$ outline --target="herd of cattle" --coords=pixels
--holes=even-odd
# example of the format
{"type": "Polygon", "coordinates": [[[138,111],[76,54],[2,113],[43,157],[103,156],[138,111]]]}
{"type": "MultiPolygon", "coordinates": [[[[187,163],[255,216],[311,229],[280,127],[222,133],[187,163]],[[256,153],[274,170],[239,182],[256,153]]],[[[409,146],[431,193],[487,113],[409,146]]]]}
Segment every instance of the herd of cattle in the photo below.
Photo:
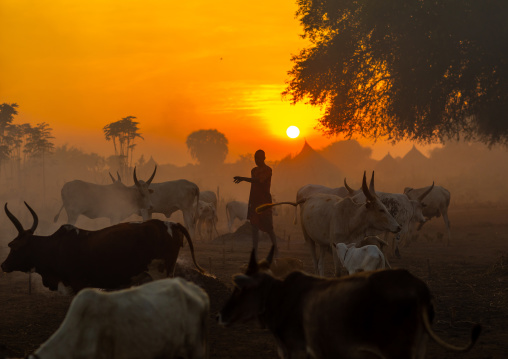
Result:
{"type": "MultiPolygon", "coordinates": [[[[38,225],[37,213],[25,203],[33,218],[32,226],[27,230],[5,205],[5,213],[18,231],[16,238],[9,243],[10,252],[1,266],[4,272],[20,271],[40,273],[44,287],[76,294],[59,329],[28,358],[208,358],[210,349],[208,341],[209,297],[203,289],[180,278],[167,278],[132,287],[145,275],[152,260],[160,260],[167,277],[173,277],[177,258],[185,239],[188,243],[195,267],[206,274],[196,261],[192,239],[197,228],[201,238],[212,238],[218,218],[216,193],[209,191],[200,191],[197,185],[186,180],[152,183],[157,168],[147,181],[138,180],[134,169],[134,186],[125,186],[118,174],[111,185],[99,185],[77,180],[65,184],[61,191],[63,205],[55,218],[56,222],[62,209],[66,209],[68,221],[50,236],[34,235],[38,225]],[[111,226],[95,231],[82,230],[74,226],[80,214],[89,218],[109,217],[111,226]],[[168,218],[177,210],[182,211],[185,225],[151,218],[153,213],[162,213],[168,218]],[[133,214],[141,215],[143,222],[120,222],[133,214]],[[201,224],[205,224],[206,234],[201,234],[201,224]]],[[[279,356],[286,358],[424,358],[428,336],[450,350],[467,351],[474,345],[481,331],[479,324],[473,328],[470,343],[463,347],[454,347],[441,340],[430,328],[434,314],[429,290],[424,282],[402,269],[391,269],[387,258],[398,251],[398,244],[409,235],[414,225],[422,226],[429,218],[443,215],[450,236],[447,211],[451,196],[446,189],[433,185],[418,189],[406,188],[403,194],[376,192],[373,172],[369,186],[364,172],[361,189],[355,190],[349,187],[333,188],[310,184],[299,189],[295,202],[270,203],[255,209],[260,211],[287,203],[300,209],[300,225],[314,265],[315,276],[298,271],[277,276],[277,268],[282,268],[285,258],[273,258],[274,247],[266,260],[258,262],[254,250],[245,273],[234,277],[235,290],[216,318],[225,327],[239,322],[257,321],[270,330],[276,340],[279,356]],[[324,257],[330,251],[332,255],[336,277],[324,278],[324,257]],[[349,275],[340,276],[343,268],[349,275]],[[387,241],[393,233],[393,243],[387,241]]],[[[246,220],[247,203],[233,201],[226,204],[229,231],[235,219],[246,220]]],[[[301,261],[296,266],[303,269],[301,261]]]]}

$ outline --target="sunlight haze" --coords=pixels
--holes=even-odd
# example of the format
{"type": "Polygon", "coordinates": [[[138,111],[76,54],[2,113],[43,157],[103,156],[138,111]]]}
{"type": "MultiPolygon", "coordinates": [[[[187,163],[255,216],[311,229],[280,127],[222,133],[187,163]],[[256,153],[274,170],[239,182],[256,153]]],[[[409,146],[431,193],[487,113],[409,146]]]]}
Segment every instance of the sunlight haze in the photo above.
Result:
{"type": "MultiPolygon", "coordinates": [[[[191,132],[201,129],[216,129],[225,134],[229,142],[229,154],[226,161],[235,161],[240,154],[252,153],[263,147],[272,161],[300,151],[305,139],[316,149],[323,148],[339,138],[327,138],[315,128],[321,109],[302,104],[293,106],[281,96],[292,64],[290,58],[308,44],[299,35],[303,32],[295,16],[296,4],[293,0],[240,3],[233,1],[202,1],[184,2],[150,1],[64,1],[38,2],[18,0],[3,0],[0,5],[0,43],[4,52],[0,59],[0,101],[20,105],[14,123],[48,123],[53,130],[56,146],[66,144],[107,156],[113,154],[113,145],[104,139],[103,126],[127,116],[135,116],[144,140],[138,140],[134,156],[154,157],[157,162],[183,165],[192,161],[184,142],[191,132]],[[301,129],[297,140],[288,139],[285,131],[291,124],[301,129]]],[[[379,142],[373,146],[374,156],[381,157],[388,151],[401,156],[411,148],[410,144],[393,147],[379,142]]]]}

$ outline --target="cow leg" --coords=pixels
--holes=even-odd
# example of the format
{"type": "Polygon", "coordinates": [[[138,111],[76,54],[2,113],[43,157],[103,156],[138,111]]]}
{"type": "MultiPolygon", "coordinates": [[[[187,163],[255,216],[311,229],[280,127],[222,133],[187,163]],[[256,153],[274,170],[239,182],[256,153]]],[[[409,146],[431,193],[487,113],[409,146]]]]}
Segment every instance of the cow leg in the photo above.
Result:
{"type": "Polygon", "coordinates": [[[75,225],[79,216],[80,215],[72,212],[67,212],[68,219],[67,223],[73,225],[75,225]]]}
{"type": "Polygon", "coordinates": [[[329,245],[320,245],[320,250],[318,262],[319,275],[322,276],[324,276],[324,260],[326,253],[329,248],[329,245]]]}
{"type": "Polygon", "coordinates": [[[231,218],[233,217],[232,214],[229,214],[228,217],[228,229],[230,234],[231,232],[231,231],[234,221],[235,218],[231,218]]]}
{"type": "Polygon", "coordinates": [[[316,253],[315,243],[307,234],[304,229],[303,232],[305,242],[309,249],[314,268],[315,273],[317,276],[318,272],[318,263],[316,253]]]}
{"type": "Polygon", "coordinates": [[[334,266],[334,273],[335,277],[340,277],[342,273],[342,269],[343,267],[338,256],[337,251],[334,244],[330,244],[330,249],[331,249],[334,266]]]}
{"type": "Polygon", "coordinates": [[[449,247],[451,238],[450,222],[448,217],[447,210],[444,210],[442,213],[443,219],[445,224],[447,228],[447,232],[448,236],[447,244],[449,247]]]}

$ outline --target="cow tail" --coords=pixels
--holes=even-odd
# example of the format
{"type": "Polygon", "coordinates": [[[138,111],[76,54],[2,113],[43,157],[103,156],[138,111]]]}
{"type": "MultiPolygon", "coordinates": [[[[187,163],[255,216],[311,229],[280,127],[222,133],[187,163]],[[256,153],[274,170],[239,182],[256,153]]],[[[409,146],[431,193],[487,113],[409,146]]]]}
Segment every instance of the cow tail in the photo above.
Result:
{"type": "Polygon", "coordinates": [[[193,244],[189,233],[185,227],[179,223],[175,223],[174,228],[175,228],[181,232],[186,238],[190,249],[192,258],[194,263],[196,267],[200,272],[204,274],[206,272],[197,262],[195,258],[193,244]]]}
{"type": "Polygon", "coordinates": [[[424,306],[422,312],[424,326],[426,331],[433,340],[438,344],[450,350],[464,352],[469,351],[473,347],[481,333],[482,328],[480,324],[476,324],[472,329],[471,337],[471,341],[467,345],[460,347],[447,343],[439,337],[437,335],[432,329],[429,321],[429,317],[428,310],[426,306],[424,306]]]}
{"type": "Polygon", "coordinates": [[[60,209],[56,215],[55,215],[54,219],[54,223],[56,223],[62,210],[64,207],[63,203],[60,209]]]}
{"type": "Polygon", "coordinates": [[[258,214],[263,212],[266,210],[267,210],[272,207],[284,204],[288,204],[296,207],[297,206],[305,202],[307,198],[303,198],[305,199],[302,199],[297,202],[284,202],[272,203],[268,203],[258,206],[255,210],[258,214]]]}

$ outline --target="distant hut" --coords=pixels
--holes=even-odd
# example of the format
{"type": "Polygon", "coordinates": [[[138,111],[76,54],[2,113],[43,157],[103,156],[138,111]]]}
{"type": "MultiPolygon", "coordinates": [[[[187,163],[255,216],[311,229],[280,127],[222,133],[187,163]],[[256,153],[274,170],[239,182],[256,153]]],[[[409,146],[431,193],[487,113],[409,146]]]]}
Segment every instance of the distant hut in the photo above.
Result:
{"type": "Polygon", "coordinates": [[[412,148],[401,160],[400,163],[400,169],[404,174],[402,177],[406,179],[406,185],[412,187],[429,185],[431,183],[426,183],[432,180],[430,176],[431,163],[430,159],[418,150],[414,144],[412,148]]]}
{"type": "Polygon", "coordinates": [[[389,152],[380,160],[379,160],[375,166],[375,170],[384,173],[391,173],[398,172],[399,168],[399,161],[396,159],[389,152]]]}
{"type": "Polygon", "coordinates": [[[317,152],[305,141],[304,145],[301,151],[294,157],[288,156],[282,160],[273,170],[272,185],[272,192],[277,194],[277,199],[284,200],[291,200],[295,198],[297,190],[303,186],[310,183],[323,185],[331,187],[338,187],[342,185],[343,177],[343,173],[340,169],[317,152]]]}

